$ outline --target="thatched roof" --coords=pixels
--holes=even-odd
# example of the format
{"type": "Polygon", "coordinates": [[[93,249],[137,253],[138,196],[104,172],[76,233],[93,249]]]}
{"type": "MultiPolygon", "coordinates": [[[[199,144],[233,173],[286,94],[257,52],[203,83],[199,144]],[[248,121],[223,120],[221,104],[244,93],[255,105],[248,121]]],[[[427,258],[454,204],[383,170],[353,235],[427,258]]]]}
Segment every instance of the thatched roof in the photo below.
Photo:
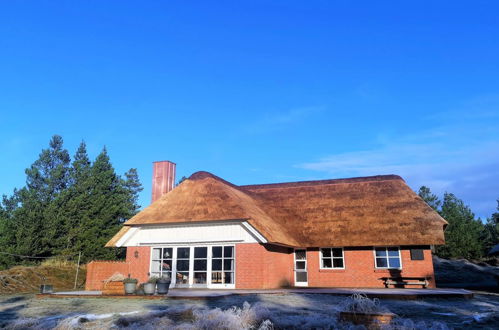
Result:
{"type": "MultiPolygon", "coordinates": [[[[198,172],[125,223],[125,227],[139,225],[205,221],[246,220],[271,243],[297,247],[342,246],[419,245],[435,245],[444,243],[443,228],[447,223],[417,195],[406,184],[399,176],[391,175],[344,179],[241,186],[234,185],[207,172],[198,172]]],[[[125,233],[118,233],[114,243],[125,233]]]]}

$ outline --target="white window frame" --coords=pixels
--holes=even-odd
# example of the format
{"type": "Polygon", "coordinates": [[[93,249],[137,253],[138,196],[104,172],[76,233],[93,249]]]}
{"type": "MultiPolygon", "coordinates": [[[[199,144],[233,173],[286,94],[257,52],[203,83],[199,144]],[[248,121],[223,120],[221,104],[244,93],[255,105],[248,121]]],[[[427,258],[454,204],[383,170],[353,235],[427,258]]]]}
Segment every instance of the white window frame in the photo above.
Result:
{"type": "Polygon", "coordinates": [[[172,258],[171,281],[170,287],[172,288],[176,287],[189,288],[206,288],[235,289],[236,282],[236,244],[213,243],[213,244],[168,245],[158,245],[150,246],[151,250],[150,257],[149,274],[152,274],[153,249],[157,248],[159,249],[168,248],[172,248],[172,258]],[[211,277],[212,247],[214,246],[222,246],[222,248],[229,246],[233,248],[233,283],[227,284],[211,284],[211,277]],[[207,285],[194,283],[194,247],[207,247],[207,285]],[[189,248],[189,284],[180,284],[177,286],[176,280],[177,264],[177,248],[189,248]]]}
{"type": "Polygon", "coordinates": [[[373,247],[373,253],[375,269],[385,269],[383,270],[396,269],[400,270],[403,268],[402,261],[401,249],[400,246],[376,246],[378,247],[373,247]],[[389,264],[388,248],[397,248],[398,250],[398,255],[400,267],[390,267],[389,264]],[[387,258],[387,267],[378,267],[377,262],[376,249],[381,249],[384,248],[387,254],[387,256],[382,258],[387,258]]]}
{"type": "Polygon", "coordinates": [[[319,265],[321,270],[336,270],[345,269],[346,265],[344,253],[344,248],[342,247],[322,247],[318,249],[320,250],[319,257],[319,265]],[[340,257],[333,257],[332,250],[331,253],[331,258],[327,257],[326,258],[331,260],[332,267],[323,267],[323,262],[322,264],[323,257],[324,259],[322,249],[341,249],[342,253],[341,260],[342,258],[343,263],[343,267],[334,267],[333,259],[340,259],[340,257]]]}

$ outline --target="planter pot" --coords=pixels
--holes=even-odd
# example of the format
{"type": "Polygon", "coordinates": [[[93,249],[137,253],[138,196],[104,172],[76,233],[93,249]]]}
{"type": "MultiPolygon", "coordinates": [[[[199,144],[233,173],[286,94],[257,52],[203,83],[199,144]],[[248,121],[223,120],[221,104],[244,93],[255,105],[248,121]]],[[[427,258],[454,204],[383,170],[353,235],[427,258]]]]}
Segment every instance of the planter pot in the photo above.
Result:
{"type": "Polygon", "coordinates": [[[146,295],[153,295],[155,292],[156,287],[156,283],[145,283],[143,288],[146,295]]]}
{"type": "Polygon", "coordinates": [[[44,294],[53,293],[53,286],[51,285],[40,285],[40,293],[44,294]]]}
{"type": "Polygon", "coordinates": [[[157,284],[157,293],[160,294],[167,294],[169,290],[169,287],[171,282],[169,281],[158,281],[157,284]]]}
{"type": "Polygon", "coordinates": [[[124,286],[125,294],[134,294],[136,290],[136,282],[127,282],[129,283],[124,283],[124,286]]]}
{"type": "Polygon", "coordinates": [[[370,329],[380,329],[384,325],[390,324],[391,321],[396,315],[392,313],[368,313],[340,312],[340,320],[352,323],[356,325],[363,325],[370,329]]]}

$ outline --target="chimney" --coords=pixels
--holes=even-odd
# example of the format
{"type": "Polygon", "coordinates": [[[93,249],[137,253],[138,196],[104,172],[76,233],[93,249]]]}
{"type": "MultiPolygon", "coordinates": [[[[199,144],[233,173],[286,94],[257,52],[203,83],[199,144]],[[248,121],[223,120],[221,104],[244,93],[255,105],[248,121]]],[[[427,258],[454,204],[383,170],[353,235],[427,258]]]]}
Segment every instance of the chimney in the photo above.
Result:
{"type": "Polygon", "coordinates": [[[153,168],[152,191],[152,202],[154,202],[159,199],[159,198],[173,189],[175,184],[175,178],[176,164],[172,162],[168,161],[158,161],[153,163],[153,168]]]}

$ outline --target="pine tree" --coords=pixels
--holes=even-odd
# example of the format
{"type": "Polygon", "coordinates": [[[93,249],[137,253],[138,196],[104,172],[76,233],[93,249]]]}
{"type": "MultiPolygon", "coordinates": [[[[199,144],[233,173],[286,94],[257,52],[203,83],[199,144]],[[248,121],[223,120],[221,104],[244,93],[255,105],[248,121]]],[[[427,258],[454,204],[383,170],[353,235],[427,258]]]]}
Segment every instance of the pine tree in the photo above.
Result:
{"type": "Polygon", "coordinates": [[[418,195],[431,207],[436,211],[438,211],[441,204],[441,202],[438,197],[434,194],[431,193],[430,188],[429,188],[425,186],[421,186],[418,192],[418,195]]]}
{"type": "Polygon", "coordinates": [[[464,202],[451,193],[445,193],[440,214],[449,223],[446,229],[445,234],[446,244],[437,248],[437,255],[446,258],[465,258],[469,259],[480,258],[483,254],[483,246],[480,237],[483,231],[483,225],[480,219],[476,219],[469,207],[464,204],[464,202]]]}
{"type": "Polygon", "coordinates": [[[138,203],[138,195],[143,189],[142,185],[140,182],[137,170],[136,168],[131,168],[125,174],[125,179],[123,182],[123,184],[128,193],[129,199],[128,201],[129,203],[130,217],[136,214],[140,208],[140,206],[138,203]]]}
{"type": "MultiPolygon", "coordinates": [[[[482,239],[484,243],[484,254],[487,254],[495,245],[499,244],[499,212],[491,214],[493,215],[489,218],[488,218],[483,230],[482,239]]],[[[498,202],[497,211],[499,211],[499,199],[498,202]]]]}
{"type": "Polygon", "coordinates": [[[18,191],[19,200],[22,206],[14,212],[16,236],[16,251],[21,254],[25,254],[37,256],[50,256],[54,242],[57,241],[59,219],[54,217],[53,213],[49,212],[50,206],[61,192],[65,190],[69,184],[69,171],[70,157],[68,151],[63,148],[63,138],[54,134],[49,144],[49,148],[42,150],[37,160],[25,171],[27,176],[26,182],[26,186],[18,191]]]}

